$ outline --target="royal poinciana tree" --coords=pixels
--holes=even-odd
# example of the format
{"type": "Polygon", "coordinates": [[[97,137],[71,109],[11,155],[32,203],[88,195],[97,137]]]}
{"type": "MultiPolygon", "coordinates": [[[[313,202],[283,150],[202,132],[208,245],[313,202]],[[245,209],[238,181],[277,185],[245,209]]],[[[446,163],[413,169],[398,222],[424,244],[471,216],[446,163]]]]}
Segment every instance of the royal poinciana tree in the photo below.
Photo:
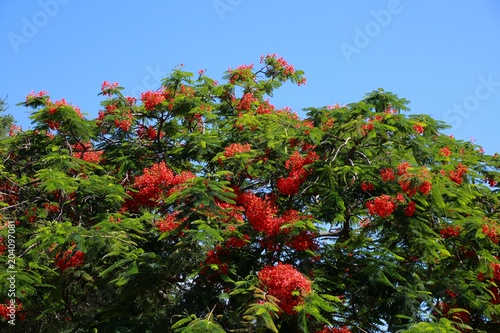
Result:
{"type": "MultiPolygon", "coordinates": [[[[96,119],[89,119],[66,100],[53,101],[45,91],[29,94],[21,104],[32,110],[33,127],[27,131],[14,126],[9,136],[0,142],[1,256],[2,267],[8,267],[8,224],[15,224],[16,310],[15,328],[20,332],[361,332],[492,332],[500,328],[500,290],[498,170],[500,158],[488,155],[478,146],[440,133],[447,125],[424,114],[406,115],[408,101],[381,89],[371,92],[360,103],[306,108],[304,119],[288,108],[278,109],[270,101],[273,91],[287,81],[300,85],[305,83],[304,74],[276,55],[262,56],[260,64],[230,68],[220,84],[201,71],[196,75],[176,68],[156,91],[144,91],[140,99],[124,96],[117,83],[104,82],[101,89],[103,107],[96,119]]],[[[1,273],[0,284],[6,303],[0,306],[4,329],[9,329],[9,273],[1,273]]]]}

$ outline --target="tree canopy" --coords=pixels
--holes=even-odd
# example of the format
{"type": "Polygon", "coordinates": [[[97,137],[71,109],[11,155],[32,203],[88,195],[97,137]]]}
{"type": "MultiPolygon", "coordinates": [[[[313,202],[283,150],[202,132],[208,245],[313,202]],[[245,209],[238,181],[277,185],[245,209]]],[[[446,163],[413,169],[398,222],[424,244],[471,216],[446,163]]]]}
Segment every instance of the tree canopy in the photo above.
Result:
{"type": "MultiPolygon", "coordinates": [[[[0,138],[5,138],[8,134],[14,122],[14,119],[12,115],[0,115],[0,138]]],[[[4,112],[7,110],[8,106],[5,99],[0,98],[0,113],[4,112]]]]}
{"type": "Polygon", "coordinates": [[[480,146],[441,133],[448,125],[425,114],[407,114],[409,101],[378,88],[356,103],[306,108],[304,119],[288,108],[276,108],[271,102],[273,91],[285,83],[305,84],[303,73],[275,54],[261,57],[259,65],[245,65],[228,69],[221,84],[201,71],[195,74],[176,67],[156,91],[144,91],[139,99],[124,96],[118,83],[104,82],[101,87],[102,109],[94,120],[65,100],[53,101],[46,91],[31,92],[21,104],[31,110],[32,129],[13,128],[0,143],[1,263],[0,288],[7,301],[0,307],[4,319],[0,327],[27,332],[305,332],[317,333],[380,332],[494,332],[500,327],[499,201],[498,197],[499,155],[486,155],[480,146]]]}

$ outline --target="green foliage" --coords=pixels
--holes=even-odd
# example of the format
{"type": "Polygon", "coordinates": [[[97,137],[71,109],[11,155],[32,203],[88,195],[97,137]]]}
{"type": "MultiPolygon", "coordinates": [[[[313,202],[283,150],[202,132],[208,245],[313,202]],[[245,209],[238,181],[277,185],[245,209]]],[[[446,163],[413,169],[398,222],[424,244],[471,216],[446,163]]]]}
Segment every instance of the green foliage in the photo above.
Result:
{"type": "MultiPolygon", "coordinates": [[[[14,117],[11,115],[0,115],[0,139],[6,138],[9,132],[9,131],[14,123],[14,117]]],[[[0,98],[0,113],[4,112],[7,110],[8,106],[5,100],[5,99],[0,98]]]]}
{"type": "MultiPolygon", "coordinates": [[[[33,129],[0,132],[0,253],[0,264],[15,270],[15,293],[10,295],[9,271],[0,273],[0,291],[17,302],[16,329],[25,332],[371,332],[498,332],[500,315],[499,204],[500,157],[485,155],[480,146],[442,134],[447,125],[424,114],[405,115],[410,101],[380,89],[368,93],[361,101],[350,104],[307,108],[304,120],[288,108],[278,109],[270,103],[273,91],[287,82],[305,84],[303,73],[275,55],[263,56],[259,68],[247,65],[228,70],[221,84],[200,72],[197,76],[178,67],[166,77],[157,91],[144,92],[139,100],[123,95],[119,84],[104,82],[101,89],[102,109],[96,119],[87,119],[78,108],[63,100],[52,102],[46,92],[32,93],[20,104],[32,109],[33,129]]],[[[0,129],[12,126],[13,118],[1,118],[0,129]]],[[[6,319],[0,323],[0,330],[10,328],[6,319]]],[[[5,313],[7,303],[0,305],[0,313],[5,313]]]]}

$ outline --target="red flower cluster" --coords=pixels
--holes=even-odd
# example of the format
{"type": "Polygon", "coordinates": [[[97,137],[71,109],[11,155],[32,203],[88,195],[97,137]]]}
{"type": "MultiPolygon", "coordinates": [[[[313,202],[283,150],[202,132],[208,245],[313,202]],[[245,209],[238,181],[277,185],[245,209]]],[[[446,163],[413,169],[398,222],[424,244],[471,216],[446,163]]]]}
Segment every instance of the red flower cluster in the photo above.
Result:
{"type": "Polygon", "coordinates": [[[251,65],[241,65],[239,66],[234,70],[231,68],[228,69],[229,75],[229,80],[231,84],[235,84],[237,82],[244,82],[249,80],[253,78],[254,75],[252,71],[253,69],[253,64],[249,64],[251,65]]]}
{"type": "Polygon", "coordinates": [[[499,240],[499,237],[497,227],[495,224],[493,224],[490,222],[491,223],[483,224],[482,229],[482,233],[488,237],[493,243],[498,244],[499,240]]]}
{"type": "Polygon", "coordinates": [[[449,147],[444,147],[446,148],[441,148],[439,152],[440,155],[446,157],[450,156],[451,154],[451,149],[450,151],[449,147]]]}
{"type": "Polygon", "coordinates": [[[118,87],[118,82],[110,83],[108,81],[104,81],[101,86],[102,94],[105,95],[111,95],[112,91],[118,87]]]}
{"type": "Polygon", "coordinates": [[[265,56],[261,56],[261,58],[260,62],[263,63],[273,63],[275,62],[271,60],[275,60],[276,64],[275,65],[275,70],[281,71],[287,76],[293,75],[295,72],[294,66],[289,64],[286,60],[282,57],[277,58],[277,54],[269,54],[265,56]]]}
{"type": "Polygon", "coordinates": [[[299,234],[291,238],[292,239],[285,244],[295,250],[300,251],[312,250],[317,249],[318,245],[315,241],[314,235],[315,237],[316,235],[314,232],[310,231],[304,231],[299,234]]]}
{"type": "MultiPolygon", "coordinates": [[[[270,250],[281,248],[281,244],[277,248],[273,237],[277,236],[281,232],[286,235],[291,232],[294,223],[305,217],[299,212],[292,209],[286,211],[280,216],[277,215],[278,209],[274,201],[270,197],[262,198],[252,193],[243,193],[238,196],[237,201],[244,209],[244,213],[249,223],[256,231],[261,232],[266,236],[266,240],[262,241],[262,246],[270,250]],[[286,224],[291,226],[282,230],[281,227],[286,224]]],[[[316,246],[313,233],[308,231],[304,231],[297,235],[289,236],[286,245],[298,250],[313,250],[316,246]]]]}
{"type": "Polygon", "coordinates": [[[316,333],[351,333],[350,329],[346,326],[345,326],[338,328],[329,327],[325,326],[321,331],[317,331],[316,333]]]}
{"type": "Polygon", "coordinates": [[[19,187],[11,182],[10,181],[0,180],[0,201],[2,201],[10,205],[13,205],[18,201],[19,187]]]}
{"type": "MultiPolygon", "coordinates": [[[[139,138],[144,139],[155,140],[157,136],[157,132],[155,128],[153,126],[149,126],[147,127],[141,124],[137,130],[137,136],[138,134],[139,138]]],[[[163,137],[163,133],[161,133],[160,138],[163,137]]]]}
{"type": "Polygon", "coordinates": [[[470,323],[470,316],[466,309],[461,308],[463,307],[457,306],[450,306],[449,304],[442,302],[440,302],[437,306],[437,307],[441,312],[444,316],[455,322],[460,323],[466,324],[470,323]],[[450,310],[454,309],[458,309],[459,308],[465,310],[465,311],[453,311],[450,314],[450,310]]]}
{"type": "Polygon", "coordinates": [[[270,114],[274,112],[275,111],[275,107],[266,100],[265,102],[260,103],[256,110],[256,113],[259,114],[270,114]]]}
{"type": "Polygon", "coordinates": [[[432,189],[432,184],[428,181],[423,181],[418,188],[418,191],[425,195],[429,193],[432,189]]]}
{"type": "Polygon", "coordinates": [[[30,99],[36,98],[40,98],[45,96],[49,93],[48,92],[43,90],[38,92],[39,93],[34,93],[36,92],[32,90],[26,97],[26,102],[29,102],[30,99]]]}
{"type": "Polygon", "coordinates": [[[176,229],[180,226],[181,222],[181,221],[177,220],[178,211],[174,213],[168,215],[163,219],[155,222],[155,225],[162,233],[169,232],[176,229]]]}
{"type": "Polygon", "coordinates": [[[84,253],[81,251],[77,251],[73,252],[73,249],[68,249],[68,250],[64,252],[61,257],[61,253],[60,253],[55,257],[56,261],[55,265],[62,271],[70,267],[78,267],[84,264],[84,253]]]}
{"type": "Polygon", "coordinates": [[[216,202],[217,206],[221,209],[220,213],[218,217],[222,223],[225,223],[228,229],[235,229],[229,231],[235,231],[236,227],[235,224],[243,224],[243,218],[242,214],[244,210],[243,207],[234,204],[230,204],[225,202],[216,202]]]}
{"type": "Polygon", "coordinates": [[[245,214],[251,226],[257,231],[262,232],[268,236],[274,236],[278,234],[283,223],[282,219],[276,217],[277,212],[278,210],[276,205],[271,199],[263,199],[252,193],[244,193],[239,196],[238,201],[241,202],[245,210],[245,214]]]}
{"type": "Polygon", "coordinates": [[[227,275],[229,271],[228,264],[224,261],[226,260],[230,252],[219,245],[213,250],[207,251],[207,255],[204,263],[200,263],[201,268],[199,274],[206,275],[208,280],[212,280],[220,275],[220,274],[227,275]],[[217,274],[215,274],[211,271],[217,271],[217,274]]]}
{"type": "Polygon", "coordinates": [[[361,190],[364,192],[371,191],[375,190],[375,189],[374,185],[370,183],[362,182],[361,186],[361,190]]]}
{"type": "Polygon", "coordinates": [[[372,122],[368,122],[370,123],[363,124],[361,128],[362,128],[363,134],[365,135],[370,131],[374,129],[374,126],[372,122]]]}
{"type": "Polygon", "coordinates": [[[244,235],[243,238],[237,237],[232,237],[228,238],[226,242],[225,241],[225,246],[230,249],[241,248],[249,244],[250,236],[248,235],[244,235]]]}
{"type": "Polygon", "coordinates": [[[11,300],[13,301],[8,300],[5,304],[0,304],[0,316],[1,316],[7,320],[13,319],[9,316],[12,314],[18,316],[22,319],[26,316],[19,316],[19,312],[22,311],[22,303],[21,303],[17,301],[11,300]]]}
{"type": "Polygon", "coordinates": [[[65,99],[63,97],[61,100],[57,101],[53,104],[50,104],[49,109],[49,114],[53,115],[54,114],[56,113],[58,108],[62,106],[66,106],[68,105],[65,99]]]}
{"type": "Polygon", "coordinates": [[[190,172],[185,171],[179,174],[175,175],[173,171],[167,166],[165,162],[161,162],[152,165],[150,168],[145,168],[142,175],[137,177],[134,182],[134,187],[139,191],[136,193],[131,193],[133,199],[127,202],[133,209],[135,204],[136,205],[148,207],[152,207],[156,206],[162,195],[168,196],[180,189],[180,186],[189,179],[197,177],[190,172]]]}
{"type": "Polygon", "coordinates": [[[418,132],[420,134],[422,134],[424,131],[424,126],[423,128],[422,124],[418,123],[413,126],[414,130],[418,132]]]}
{"type": "Polygon", "coordinates": [[[14,124],[12,124],[9,130],[9,135],[10,137],[14,136],[20,132],[22,131],[22,127],[14,124]]]}
{"type": "Polygon", "coordinates": [[[382,169],[380,172],[381,177],[384,182],[391,181],[392,181],[395,179],[395,175],[393,170],[388,168],[384,168],[386,169],[382,169]]]}
{"type": "Polygon", "coordinates": [[[0,255],[2,255],[7,251],[7,247],[5,243],[5,239],[2,237],[0,237],[0,255]]]}
{"type": "Polygon", "coordinates": [[[279,191],[283,194],[288,195],[292,195],[297,193],[299,188],[303,183],[306,179],[310,172],[310,171],[305,169],[304,167],[313,163],[320,158],[315,152],[311,151],[303,158],[298,151],[294,151],[290,158],[285,162],[285,168],[290,171],[288,177],[278,179],[276,184],[279,191]]]}
{"type": "Polygon", "coordinates": [[[492,187],[496,186],[497,182],[494,178],[493,176],[489,176],[487,177],[486,177],[484,181],[491,187],[492,187]]]}
{"type": "Polygon", "coordinates": [[[94,151],[90,143],[86,143],[82,144],[77,144],[73,145],[73,157],[81,159],[87,162],[97,164],[100,162],[103,152],[104,151],[94,151]]]}
{"type": "Polygon", "coordinates": [[[47,120],[45,122],[49,128],[50,129],[54,131],[59,129],[61,124],[57,121],[47,120]]]}
{"type": "Polygon", "coordinates": [[[249,111],[251,108],[253,102],[258,101],[253,95],[252,93],[245,93],[241,98],[237,105],[236,104],[236,109],[242,111],[249,111]]]}
{"type": "Polygon", "coordinates": [[[455,237],[459,235],[462,228],[459,226],[449,226],[440,230],[440,232],[439,232],[442,237],[445,238],[455,237]]]}
{"type": "Polygon", "coordinates": [[[248,152],[252,149],[251,148],[250,144],[247,143],[242,145],[243,144],[237,143],[233,143],[225,148],[224,156],[227,158],[231,157],[237,154],[242,153],[248,152]]]}
{"type": "Polygon", "coordinates": [[[428,170],[424,168],[419,170],[418,173],[409,172],[408,170],[410,166],[408,162],[403,162],[398,167],[398,172],[399,178],[398,183],[401,187],[403,191],[410,197],[416,194],[417,191],[425,195],[429,193],[432,189],[432,183],[426,179],[428,179],[431,177],[428,170]]]}
{"type": "Polygon", "coordinates": [[[403,162],[399,164],[397,168],[398,170],[398,175],[401,176],[407,173],[407,171],[410,166],[409,162],[403,162]]]}
{"type": "Polygon", "coordinates": [[[128,132],[131,126],[134,119],[134,117],[131,111],[132,110],[127,110],[120,116],[123,118],[119,119],[115,119],[114,122],[116,126],[117,127],[126,132],[128,132]]]}
{"type": "Polygon", "coordinates": [[[259,280],[266,289],[269,294],[275,297],[280,301],[279,305],[283,312],[292,315],[294,312],[294,307],[303,303],[304,297],[312,291],[311,285],[311,281],[289,264],[278,263],[278,266],[265,266],[258,274],[259,280]]]}
{"type": "Polygon", "coordinates": [[[328,131],[329,128],[333,127],[334,123],[335,123],[335,119],[330,117],[326,121],[322,123],[321,128],[321,130],[326,131],[328,131]]]}
{"type": "MultiPolygon", "coordinates": [[[[489,289],[492,294],[493,298],[492,301],[491,299],[492,304],[500,304],[500,264],[495,263],[491,263],[490,267],[492,271],[492,276],[489,280],[495,285],[492,285],[489,289]]],[[[485,278],[482,275],[483,279],[479,280],[483,280],[485,278]]]]}
{"type": "Polygon", "coordinates": [[[377,215],[382,218],[390,216],[396,208],[397,206],[392,197],[388,195],[382,195],[367,202],[366,206],[369,211],[370,215],[377,215]]]}
{"type": "Polygon", "coordinates": [[[410,201],[405,209],[405,215],[410,217],[413,216],[416,211],[416,205],[414,201],[410,201]]]}
{"type": "Polygon", "coordinates": [[[464,165],[460,163],[461,164],[458,164],[455,170],[450,171],[448,176],[450,179],[451,180],[460,185],[461,184],[463,180],[463,176],[467,173],[468,169],[467,166],[464,165]]]}
{"type": "Polygon", "coordinates": [[[142,93],[141,92],[141,96],[142,102],[146,110],[151,111],[159,104],[165,100],[165,97],[162,92],[159,92],[147,91],[142,93]]]}
{"type": "Polygon", "coordinates": [[[50,213],[50,212],[54,213],[58,213],[60,210],[59,206],[56,204],[48,203],[44,203],[43,205],[45,210],[50,213]]]}

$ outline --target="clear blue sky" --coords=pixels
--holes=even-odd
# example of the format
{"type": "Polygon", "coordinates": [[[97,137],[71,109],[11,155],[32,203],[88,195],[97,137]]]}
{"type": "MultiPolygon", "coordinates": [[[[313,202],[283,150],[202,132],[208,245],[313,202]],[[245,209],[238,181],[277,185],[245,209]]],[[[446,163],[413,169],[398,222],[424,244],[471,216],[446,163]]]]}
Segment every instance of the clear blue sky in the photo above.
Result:
{"type": "Polygon", "coordinates": [[[1,54],[0,97],[8,96],[9,111],[25,129],[30,126],[27,109],[15,106],[32,90],[47,90],[54,100],[65,98],[91,116],[96,116],[102,99],[97,95],[104,80],[120,82],[128,95],[138,95],[140,91],[158,88],[162,77],[179,64],[184,64],[186,70],[194,72],[204,68],[211,77],[220,78],[227,68],[250,63],[258,64],[260,54],[277,53],[306,73],[307,85],[299,87],[288,85],[278,91],[272,101],[278,107],[288,106],[298,112],[305,107],[358,101],[367,93],[380,87],[409,99],[412,113],[425,113],[448,123],[454,127],[447,132],[467,141],[472,136],[490,154],[499,151],[500,97],[500,1],[432,0],[331,1],[265,0],[102,1],[50,0],[30,1],[0,0],[0,50],[1,54]]]}

